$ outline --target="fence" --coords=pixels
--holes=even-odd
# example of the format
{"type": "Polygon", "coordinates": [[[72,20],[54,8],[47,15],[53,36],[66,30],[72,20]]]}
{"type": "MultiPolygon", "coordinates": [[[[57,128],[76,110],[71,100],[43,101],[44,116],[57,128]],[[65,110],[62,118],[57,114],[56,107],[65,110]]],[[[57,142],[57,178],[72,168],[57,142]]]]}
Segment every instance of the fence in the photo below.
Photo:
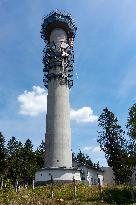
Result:
{"type": "MultiPolygon", "coordinates": [[[[42,187],[35,187],[34,184],[34,180],[32,181],[31,186],[28,186],[28,184],[21,186],[19,181],[16,180],[15,184],[14,185],[14,191],[16,194],[16,201],[17,199],[22,197],[22,201],[26,197],[27,193],[30,198],[30,200],[43,200],[45,201],[50,199],[51,200],[58,200],[60,204],[61,202],[70,200],[76,202],[76,201],[81,202],[97,202],[100,204],[105,204],[105,202],[111,204],[134,204],[136,201],[136,187],[122,186],[102,187],[98,179],[98,185],[96,186],[90,186],[83,184],[76,183],[74,177],[72,183],[68,184],[58,184],[53,181],[53,177],[51,175],[51,179],[50,184],[47,185],[42,187]]],[[[9,186],[8,182],[7,182],[2,179],[1,182],[1,189],[0,194],[3,193],[9,195],[9,186]]],[[[25,202],[27,201],[21,203],[27,203],[25,202]]],[[[13,193],[13,189],[12,192],[10,193],[13,193]]]]}

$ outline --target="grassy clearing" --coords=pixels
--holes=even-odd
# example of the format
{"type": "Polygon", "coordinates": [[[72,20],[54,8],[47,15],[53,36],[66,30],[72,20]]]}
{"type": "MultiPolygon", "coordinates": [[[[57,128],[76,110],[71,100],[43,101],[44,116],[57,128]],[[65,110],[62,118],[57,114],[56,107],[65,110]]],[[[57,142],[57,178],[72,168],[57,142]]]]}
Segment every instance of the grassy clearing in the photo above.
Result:
{"type": "Polygon", "coordinates": [[[113,187],[105,187],[103,190],[103,197],[104,201],[105,202],[101,203],[101,199],[99,191],[99,188],[96,186],[92,186],[90,187],[86,185],[82,184],[78,184],[77,187],[77,192],[75,200],[73,197],[73,188],[72,184],[68,185],[54,185],[54,196],[52,200],[51,197],[51,187],[49,184],[48,186],[36,187],[33,191],[31,187],[27,189],[22,188],[17,194],[14,189],[10,188],[6,188],[5,190],[0,191],[0,205],[47,205],[45,204],[54,205],[60,204],[65,205],[97,205],[101,205],[99,204],[108,205],[117,204],[121,205],[129,204],[136,205],[136,189],[130,190],[130,188],[128,187],[123,186],[113,187]]]}

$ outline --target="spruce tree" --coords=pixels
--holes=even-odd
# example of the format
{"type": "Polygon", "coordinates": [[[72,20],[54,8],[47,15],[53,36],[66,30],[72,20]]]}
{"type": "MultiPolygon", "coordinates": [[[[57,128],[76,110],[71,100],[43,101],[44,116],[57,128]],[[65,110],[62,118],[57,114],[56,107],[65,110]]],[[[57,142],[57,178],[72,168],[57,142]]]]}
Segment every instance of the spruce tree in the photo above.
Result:
{"type": "Polygon", "coordinates": [[[129,114],[127,122],[127,126],[126,126],[128,130],[128,134],[129,136],[132,140],[136,140],[136,104],[132,104],[134,105],[129,109],[129,114]]]}
{"type": "Polygon", "coordinates": [[[15,137],[13,137],[8,141],[7,148],[7,154],[8,170],[8,178],[12,179],[13,181],[18,180],[22,180],[22,176],[23,172],[22,174],[23,160],[22,156],[23,144],[19,141],[17,141],[15,137]]]}
{"type": "Polygon", "coordinates": [[[77,155],[77,157],[74,153],[75,161],[76,161],[82,164],[92,168],[93,166],[94,168],[92,161],[88,155],[87,154],[85,155],[80,149],[79,152],[77,155]]]}
{"type": "Polygon", "coordinates": [[[30,139],[27,139],[24,145],[22,154],[23,160],[23,168],[22,166],[23,174],[23,181],[30,183],[32,182],[37,166],[36,162],[35,153],[33,151],[33,147],[32,143],[30,139]]]}
{"type": "Polygon", "coordinates": [[[129,160],[132,173],[133,175],[133,171],[134,172],[136,168],[135,169],[136,165],[136,104],[133,104],[129,110],[127,122],[126,128],[127,126],[128,131],[127,133],[129,137],[128,148],[129,156],[129,160]]]}
{"type": "Polygon", "coordinates": [[[79,149],[79,153],[78,153],[76,158],[77,162],[78,162],[85,165],[86,163],[86,157],[84,153],[80,150],[79,149]]]}
{"type": "Polygon", "coordinates": [[[99,125],[98,123],[99,128],[101,128],[98,132],[98,140],[97,140],[100,145],[101,150],[104,151],[107,162],[110,167],[112,167],[115,177],[115,182],[118,183],[123,183],[128,181],[129,175],[128,157],[126,147],[126,141],[124,137],[124,132],[121,128],[121,127],[118,123],[117,117],[110,111],[109,111],[107,107],[103,110],[103,111],[98,120],[99,125]]]}
{"type": "Polygon", "coordinates": [[[6,152],[5,143],[5,139],[1,132],[0,133],[0,175],[2,176],[6,174],[6,152]]]}
{"type": "Polygon", "coordinates": [[[44,163],[45,149],[45,142],[42,140],[41,144],[37,149],[35,152],[35,156],[36,160],[37,168],[43,168],[44,167],[44,163]]]}

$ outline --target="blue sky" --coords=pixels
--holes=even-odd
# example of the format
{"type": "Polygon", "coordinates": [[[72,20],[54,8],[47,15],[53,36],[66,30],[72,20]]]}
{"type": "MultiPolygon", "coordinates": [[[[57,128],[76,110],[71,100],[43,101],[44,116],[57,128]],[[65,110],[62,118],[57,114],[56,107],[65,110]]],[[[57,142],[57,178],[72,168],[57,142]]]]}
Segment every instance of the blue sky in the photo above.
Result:
{"type": "Polygon", "coordinates": [[[42,51],[45,45],[40,36],[42,17],[51,11],[56,8],[70,12],[75,19],[78,29],[75,41],[74,85],[70,92],[70,100],[71,108],[74,113],[71,118],[72,138],[72,148],[75,153],[80,149],[89,154],[94,162],[99,160],[101,165],[106,165],[106,161],[104,158],[104,154],[99,152],[97,141],[97,130],[98,130],[96,118],[101,114],[103,108],[108,107],[118,118],[121,125],[124,129],[127,118],[128,109],[136,100],[136,12],[135,13],[136,4],[136,0],[40,0],[25,0],[21,1],[17,0],[1,0],[0,3],[0,94],[0,129],[8,141],[12,135],[23,142],[28,138],[32,140],[34,147],[38,146],[44,138],[45,128],[46,101],[47,91],[43,90],[42,76],[43,78],[42,51]],[[31,102],[33,106],[28,106],[31,102]],[[40,103],[40,107],[36,106],[40,103]]]}

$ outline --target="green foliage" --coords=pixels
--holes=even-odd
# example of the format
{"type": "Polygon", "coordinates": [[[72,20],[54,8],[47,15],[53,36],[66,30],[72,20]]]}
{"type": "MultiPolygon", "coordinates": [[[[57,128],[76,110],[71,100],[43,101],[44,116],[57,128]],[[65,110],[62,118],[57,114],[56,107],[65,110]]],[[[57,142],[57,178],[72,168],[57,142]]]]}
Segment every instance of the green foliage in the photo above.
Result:
{"type": "MultiPolygon", "coordinates": [[[[85,205],[89,204],[91,205],[95,204],[96,205],[100,205],[101,203],[101,199],[100,194],[98,187],[99,186],[89,186],[82,184],[76,184],[77,192],[75,200],[73,197],[73,185],[71,184],[65,184],[59,185],[55,184],[53,189],[54,193],[54,196],[52,200],[51,197],[51,185],[44,186],[40,187],[36,187],[33,191],[31,187],[30,186],[27,190],[23,188],[17,193],[16,193],[14,189],[0,191],[0,204],[3,205],[20,205],[24,204],[33,205],[38,205],[36,204],[42,205],[49,204],[53,205],[60,204],[71,205],[75,204],[79,205],[81,204],[85,205]]],[[[103,190],[103,196],[104,202],[101,204],[105,205],[117,204],[116,205],[132,204],[134,205],[136,201],[136,188],[134,188],[130,190],[130,188],[125,186],[116,186],[112,187],[104,187],[103,190]],[[133,196],[132,198],[132,194],[133,192],[133,196]]]]}
{"type": "Polygon", "coordinates": [[[135,188],[131,189],[129,187],[121,186],[123,187],[119,186],[117,187],[118,186],[114,187],[108,188],[110,187],[105,188],[103,193],[104,201],[109,202],[107,203],[111,203],[112,201],[113,205],[115,203],[119,205],[130,204],[134,204],[132,203],[136,202],[136,190],[135,188]]]}
{"type": "Polygon", "coordinates": [[[100,195],[99,191],[98,186],[92,186],[88,187],[90,186],[83,184],[78,184],[77,187],[77,197],[78,201],[86,201],[90,202],[88,201],[92,202],[90,201],[94,202],[93,201],[97,202],[98,201],[99,203],[100,199],[100,195]]]}
{"type": "Polygon", "coordinates": [[[22,157],[23,161],[22,172],[23,181],[30,183],[32,182],[30,181],[32,181],[37,167],[36,166],[36,162],[35,155],[33,151],[33,147],[32,142],[28,139],[27,139],[22,150],[22,157]]]}
{"type": "Polygon", "coordinates": [[[6,165],[6,152],[5,143],[5,139],[1,132],[0,133],[0,176],[1,176],[5,175],[6,165]]]}
{"type": "Polygon", "coordinates": [[[76,157],[76,161],[83,164],[86,164],[86,157],[84,153],[83,154],[81,150],[79,150],[79,152],[76,157]]]}
{"type": "Polygon", "coordinates": [[[102,130],[98,131],[98,140],[97,140],[100,145],[101,151],[102,149],[105,153],[105,156],[107,160],[109,166],[112,167],[115,177],[116,184],[117,183],[121,183],[128,182],[129,177],[130,173],[128,162],[129,161],[128,156],[128,154],[126,148],[126,141],[124,137],[124,132],[121,128],[121,127],[118,123],[117,117],[110,111],[109,112],[108,108],[105,108],[100,116],[98,120],[99,124],[98,125],[101,129],[102,130]]]}
{"type": "Polygon", "coordinates": [[[129,160],[132,172],[133,174],[134,169],[133,169],[136,165],[136,104],[135,104],[129,109],[129,113],[128,113],[129,115],[127,120],[127,124],[126,126],[128,130],[128,134],[130,138],[129,142],[128,143],[129,160]]]}
{"type": "Polygon", "coordinates": [[[127,122],[127,126],[126,126],[128,129],[128,134],[132,140],[136,140],[136,104],[132,104],[134,105],[129,109],[129,116],[127,122]]]}
{"type": "Polygon", "coordinates": [[[21,176],[23,163],[22,153],[23,145],[20,141],[17,141],[15,137],[13,137],[8,141],[7,148],[7,176],[8,178],[13,180],[14,182],[16,179],[21,180],[21,176]]]}
{"type": "Polygon", "coordinates": [[[6,171],[6,177],[13,181],[11,182],[14,184],[17,179],[21,184],[26,183],[30,184],[32,181],[35,173],[38,168],[42,168],[44,163],[44,144],[43,140],[41,144],[37,150],[35,151],[33,151],[33,147],[32,143],[30,139],[27,139],[25,143],[23,144],[19,141],[17,141],[15,137],[13,137],[8,141],[7,146],[7,151],[6,160],[7,164],[6,171]]]}
{"type": "Polygon", "coordinates": [[[72,157],[74,161],[78,162],[80,164],[85,165],[89,167],[99,169],[100,171],[100,166],[98,161],[97,164],[93,163],[89,156],[87,154],[85,155],[80,149],[78,153],[77,154],[77,155],[74,153],[72,153],[72,157]]]}
{"type": "Polygon", "coordinates": [[[37,147],[37,150],[35,152],[35,156],[36,160],[37,168],[41,168],[44,167],[44,163],[45,149],[45,143],[42,139],[41,145],[40,145],[38,149],[37,147]]]}

